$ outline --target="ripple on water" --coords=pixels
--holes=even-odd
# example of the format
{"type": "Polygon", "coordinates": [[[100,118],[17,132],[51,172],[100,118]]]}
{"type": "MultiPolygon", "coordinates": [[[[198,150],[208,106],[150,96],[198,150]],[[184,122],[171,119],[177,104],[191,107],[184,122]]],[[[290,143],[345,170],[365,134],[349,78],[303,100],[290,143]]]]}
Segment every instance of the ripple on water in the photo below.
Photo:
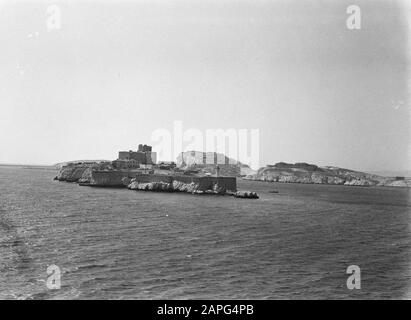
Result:
{"type": "Polygon", "coordinates": [[[398,298],[409,297],[411,237],[409,231],[410,207],[410,193],[409,189],[361,188],[338,186],[279,184],[240,181],[239,185],[244,189],[256,190],[261,196],[259,200],[243,201],[229,197],[198,197],[182,194],[165,194],[113,189],[84,188],[74,184],[52,182],[55,173],[47,170],[0,169],[2,177],[0,219],[0,298],[13,299],[66,299],[109,298],[113,299],[232,298],[244,299],[255,298],[398,298]],[[361,266],[363,283],[360,292],[346,290],[346,267],[352,263],[361,266]],[[48,290],[46,286],[47,266],[52,264],[60,266],[62,274],[62,286],[60,290],[48,290]],[[268,193],[272,188],[279,189],[279,194],[268,193]]]}

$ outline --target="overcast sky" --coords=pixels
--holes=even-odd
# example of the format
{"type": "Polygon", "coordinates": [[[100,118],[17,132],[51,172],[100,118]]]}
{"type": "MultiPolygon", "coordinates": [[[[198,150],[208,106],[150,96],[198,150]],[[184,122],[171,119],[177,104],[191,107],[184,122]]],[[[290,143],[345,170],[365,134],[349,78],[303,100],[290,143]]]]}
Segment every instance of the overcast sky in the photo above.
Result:
{"type": "Polygon", "coordinates": [[[410,8],[405,1],[208,1],[43,1],[0,1],[0,163],[50,164],[75,159],[115,159],[119,149],[136,149],[139,143],[149,143],[152,132],[159,128],[173,129],[173,122],[181,119],[184,128],[260,129],[260,165],[284,161],[331,165],[360,170],[411,170],[410,131],[410,43],[410,8]],[[346,26],[346,9],[352,3],[361,8],[361,30],[349,30],[346,26]],[[54,3],[61,9],[61,29],[47,30],[47,6],[54,3]]]}

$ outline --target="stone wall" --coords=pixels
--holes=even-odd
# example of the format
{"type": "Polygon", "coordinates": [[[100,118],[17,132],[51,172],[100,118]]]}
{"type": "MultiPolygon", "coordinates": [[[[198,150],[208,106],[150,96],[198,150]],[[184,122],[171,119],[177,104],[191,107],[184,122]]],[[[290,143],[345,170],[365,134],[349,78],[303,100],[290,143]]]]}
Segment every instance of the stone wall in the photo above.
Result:
{"type": "Polygon", "coordinates": [[[236,178],[234,177],[214,177],[214,179],[216,179],[218,183],[219,187],[221,187],[229,191],[236,192],[237,190],[236,178]]]}
{"type": "Polygon", "coordinates": [[[199,185],[199,190],[205,191],[206,190],[212,190],[214,184],[218,184],[218,186],[228,191],[232,191],[233,192],[237,191],[236,182],[236,177],[215,177],[207,176],[203,177],[184,175],[165,175],[151,174],[149,175],[139,175],[135,176],[136,180],[140,183],[160,182],[171,183],[174,181],[178,181],[182,182],[186,184],[195,183],[199,185]]]}
{"type": "Polygon", "coordinates": [[[115,171],[93,171],[91,174],[90,185],[95,186],[119,187],[125,187],[123,180],[125,178],[133,178],[137,173],[130,170],[117,170],[115,171]]]}
{"type": "Polygon", "coordinates": [[[120,151],[118,157],[119,160],[135,160],[139,163],[147,164],[147,157],[146,153],[139,151],[132,151],[126,152],[128,151],[120,151]]]}
{"type": "Polygon", "coordinates": [[[172,180],[172,176],[167,175],[153,174],[142,174],[134,176],[137,182],[141,183],[162,182],[168,183],[172,183],[173,179],[172,180]]]}
{"type": "Polygon", "coordinates": [[[115,171],[92,171],[89,183],[92,186],[122,187],[125,187],[124,178],[132,179],[133,177],[139,183],[145,183],[162,182],[172,184],[173,181],[179,181],[188,184],[193,183],[198,184],[200,190],[204,191],[208,190],[212,190],[214,185],[217,184],[221,188],[233,192],[237,191],[236,181],[236,177],[217,177],[207,176],[203,177],[184,175],[171,175],[149,174],[141,174],[132,170],[117,170],[115,171]]]}

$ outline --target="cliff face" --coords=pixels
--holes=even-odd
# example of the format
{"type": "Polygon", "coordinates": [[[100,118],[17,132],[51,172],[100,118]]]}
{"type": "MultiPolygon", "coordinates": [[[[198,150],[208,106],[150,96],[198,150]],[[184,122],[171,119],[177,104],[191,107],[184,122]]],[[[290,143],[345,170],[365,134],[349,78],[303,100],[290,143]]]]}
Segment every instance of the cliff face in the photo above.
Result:
{"type": "Polygon", "coordinates": [[[93,178],[92,173],[95,170],[112,170],[110,163],[100,163],[96,162],[94,163],[90,162],[84,163],[72,163],[68,163],[68,164],[61,167],[55,179],[59,181],[75,182],[84,183],[91,183],[93,178]]]}
{"type": "Polygon", "coordinates": [[[61,181],[74,182],[78,182],[82,177],[84,173],[88,168],[89,170],[89,166],[77,164],[78,165],[70,165],[62,167],[59,172],[55,179],[61,181]]]}
{"type": "Polygon", "coordinates": [[[290,164],[281,162],[274,165],[270,165],[260,168],[256,174],[247,175],[244,179],[274,182],[291,183],[322,184],[347,185],[352,186],[396,186],[411,187],[411,180],[397,180],[394,178],[390,178],[341,168],[328,166],[326,167],[319,167],[315,165],[304,163],[300,163],[290,164]]]}

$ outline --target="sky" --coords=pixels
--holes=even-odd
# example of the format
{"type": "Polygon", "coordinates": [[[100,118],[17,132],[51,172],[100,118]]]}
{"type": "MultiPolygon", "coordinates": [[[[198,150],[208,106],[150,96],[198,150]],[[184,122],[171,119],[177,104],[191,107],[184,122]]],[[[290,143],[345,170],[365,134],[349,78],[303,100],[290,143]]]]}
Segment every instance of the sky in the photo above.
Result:
{"type": "Polygon", "coordinates": [[[331,165],[363,171],[411,170],[410,63],[411,6],[405,1],[296,1],[175,0],[171,1],[0,1],[0,163],[49,164],[78,159],[115,159],[119,150],[136,149],[139,143],[155,144],[151,134],[162,127],[172,132],[175,121],[181,121],[184,130],[194,128],[204,132],[209,129],[259,129],[259,159],[261,166],[278,162],[306,162],[321,165],[331,165]],[[361,10],[361,29],[347,29],[347,6],[356,4],[361,10]],[[50,23],[51,12],[46,10],[53,4],[59,8],[60,25],[50,23]]]}

